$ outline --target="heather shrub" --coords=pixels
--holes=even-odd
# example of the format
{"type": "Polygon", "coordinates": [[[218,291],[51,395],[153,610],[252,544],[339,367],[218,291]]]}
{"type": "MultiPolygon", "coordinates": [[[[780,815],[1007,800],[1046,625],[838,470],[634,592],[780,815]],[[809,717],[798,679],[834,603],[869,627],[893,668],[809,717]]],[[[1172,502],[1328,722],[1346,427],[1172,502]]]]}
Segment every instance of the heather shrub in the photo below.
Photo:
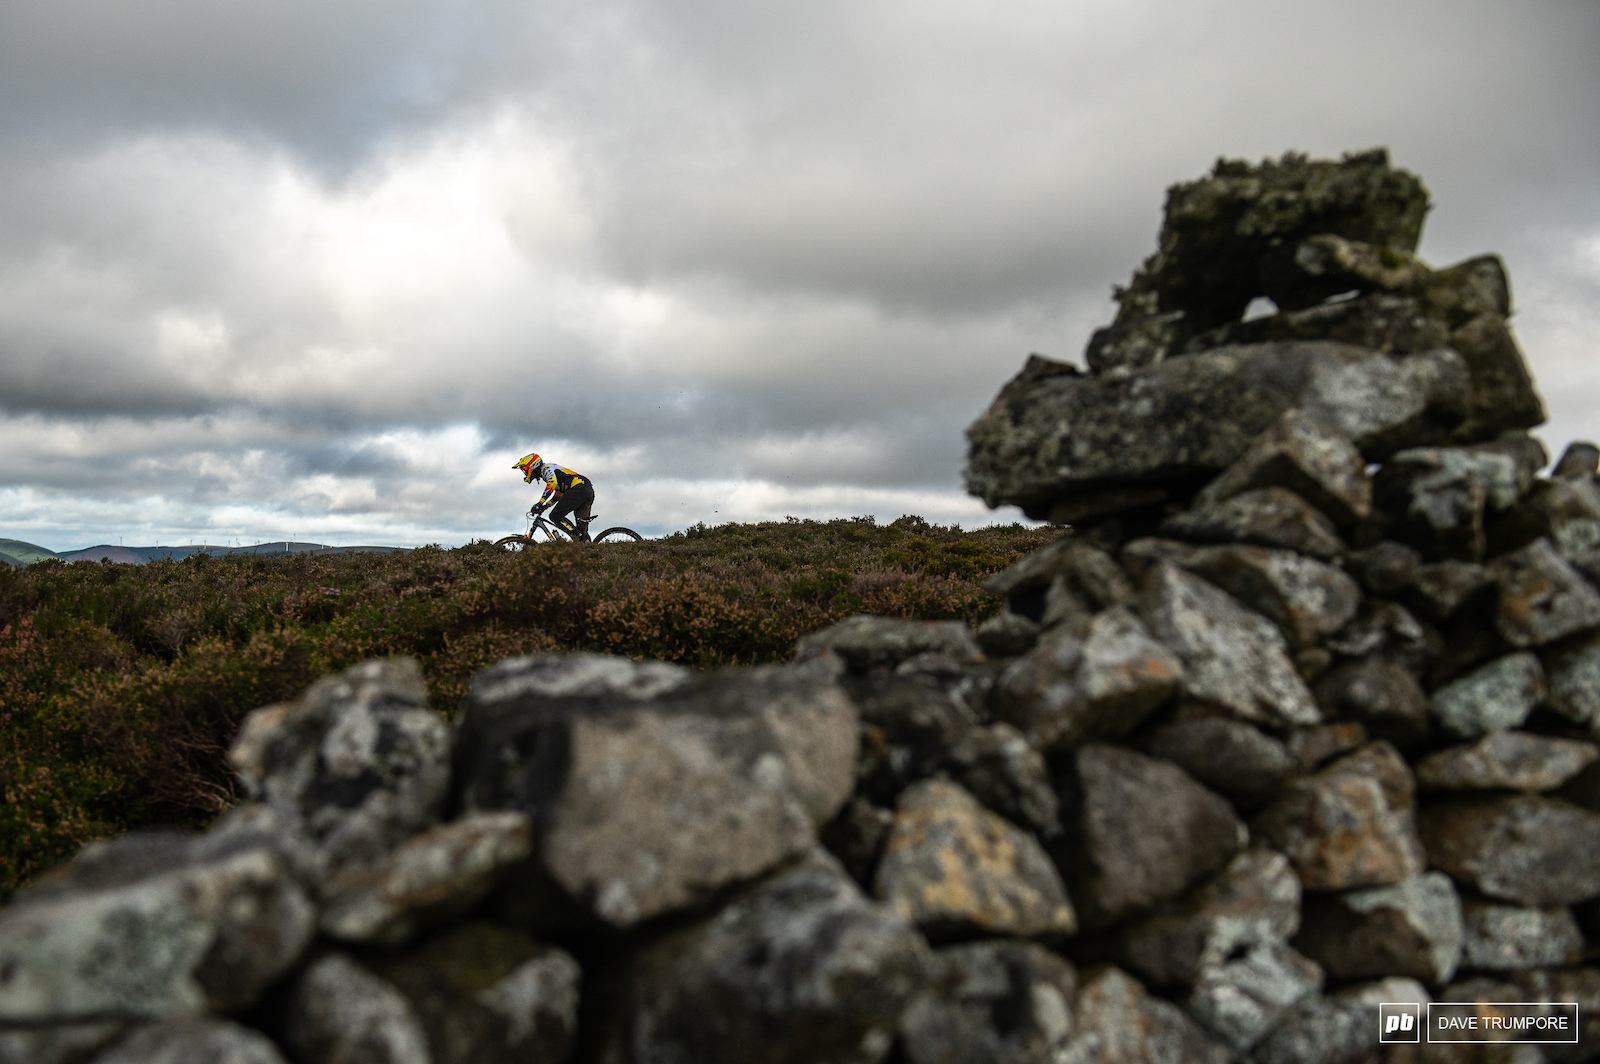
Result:
{"type": "Polygon", "coordinates": [[[551,544],[510,556],[481,541],[451,550],[431,547],[390,555],[200,556],[139,566],[47,561],[0,575],[0,894],[64,858],[88,840],[151,824],[204,825],[238,798],[224,755],[244,714],[259,705],[295,697],[316,677],[367,658],[407,653],[422,660],[433,707],[453,715],[474,673],[496,660],[532,652],[588,650],[712,667],[784,660],[800,637],[858,612],[979,623],[999,607],[980,582],[1058,534],[1016,525],[965,532],[906,517],[883,527],[863,518],[694,527],[656,541],[590,546],[551,544]]]}

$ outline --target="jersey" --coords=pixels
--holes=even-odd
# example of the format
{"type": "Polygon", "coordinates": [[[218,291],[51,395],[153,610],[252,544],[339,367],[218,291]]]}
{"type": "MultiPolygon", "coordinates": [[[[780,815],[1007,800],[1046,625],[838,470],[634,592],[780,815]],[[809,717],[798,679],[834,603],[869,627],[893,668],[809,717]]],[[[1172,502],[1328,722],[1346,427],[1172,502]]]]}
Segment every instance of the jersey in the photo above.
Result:
{"type": "Polygon", "coordinates": [[[559,496],[576,485],[588,483],[587,478],[566,467],[559,466],[546,462],[544,468],[545,488],[540,501],[543,503],[555,496],[559,496]]]}

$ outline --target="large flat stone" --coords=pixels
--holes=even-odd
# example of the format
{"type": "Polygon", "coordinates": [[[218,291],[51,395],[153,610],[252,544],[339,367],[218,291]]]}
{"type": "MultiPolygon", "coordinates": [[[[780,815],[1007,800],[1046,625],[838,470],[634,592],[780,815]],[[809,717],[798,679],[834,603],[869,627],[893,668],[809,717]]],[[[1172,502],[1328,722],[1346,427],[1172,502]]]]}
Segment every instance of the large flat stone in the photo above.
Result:
{"type": "Polygon", "coordinates": [[[1490,790],[1547,791],[1559,788],[1600,758],[1600,752],[1593,743],[1508,731],[1491,732],[1475,743],[1450,748],[1431,754],[1416,766],[1418,785],[1425,789],[1448,790],[1490,790]]]}
{"type": "Polygon", "coordinates": [[[538,858],[553,880],[605,921],[619,928],[695,903],[811,849],[818,829],[844,804],[854,785],[859,724],[856,708],[836,682],[803,669],[769,668],[696,674],[618,659],[554,656],[508,661],[481,674],[467,702],[458,738],[457,768],[467,809],[517,809],[530,815],[540,838],[538,858]],[[586,684],[568,683],[572,675],[611,677],[586,684]]]}
{"type": "Polygon", "coordinates": [[[1501,797],[1453,798],[1425,807],[1419,816],[1419,830],[1431,864],[1486,895],[1527,906],[1567,905],[1600,896],[1600,815],[1555,799],[1522,795],[1501,797]]]}
{"type": "Polygon", "coordinates": [[[1538,658],[1527,652],[1519,652],[1495,660],[1435,691],[1430,700],[1433,715],[1445,733],[1457,738],[1466,738],[1518,727],[1545,697],[1546,688],[1544,672],[1538,658]]]}
{"type": "Polygon", "coordinates": [[[992,507],[1010,503],[1042,518],[1054,502],[1110,481],[1156,481],[1212,475],[1231,465],[1286,411],[1297,408],[1353,442],[1369,458],[1441,438],[1461,415],[1469,385],[1463,361],[1447,349],[1397,360],[1374,351],[1330,342],[1288,343],[1218,349],[1163,362],[1126,378],[1114,380],[1067,376],[1011,383],[968,430],[969,454],[965,475],[968,489],[992,507]]]}
{"type": "Polygon", "coordinates": [[[1347,550],[1334,525],[1324,514],[1286,488],[1268,487],[1245,492],[1209,505],[1200,505],[1166,518],[1160,526],[1161,535],[1196,542],[1239,542],[1291,550],[1323,560],[1333,559],[1347,550]]]}

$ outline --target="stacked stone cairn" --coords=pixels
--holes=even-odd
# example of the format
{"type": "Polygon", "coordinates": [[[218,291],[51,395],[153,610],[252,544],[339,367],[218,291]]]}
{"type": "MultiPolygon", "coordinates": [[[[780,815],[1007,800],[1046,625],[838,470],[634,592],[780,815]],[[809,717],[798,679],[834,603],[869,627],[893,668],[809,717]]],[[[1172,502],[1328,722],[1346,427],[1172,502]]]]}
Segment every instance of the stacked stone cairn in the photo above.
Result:
{"type": "Polygon", "coordinates": [[[706,672],[582,653],[510,659],[482,672],[453,723],[429,707],[415,661],[368,662],[247,717],[231,756],[249,798],[204,834],[146,833],[97,844],[21,891],[0,914],[0,1064],[562,1064],[1111,1064],[1570,1061],[1600,1059],[1600,971],[1587,941],[1600,935],[1600,450],[1575,443],[1545,478],[1540,403],[1509,330],[1509,285],[1493,256],[1434,271],[1412,256],[1428,201],[1421,183],[1374,152],[1334,161],[1231,162],[1170,192],[1159,250],[1119,293],[1119,319],[1090,340],[1087,372],[1035,356],[970,430],[969,484],[975,494],[1072,528],[990,582],[1005,607],[980,628],[859,616],[803,640],[791,665],[706,672]],[[1379,1046],[1380,1001],[1578,1001],[1585,1025],[1577,1046],[1379,1046]],[[1244,318],[1263,295],[1276,312],[1244,318]]]}

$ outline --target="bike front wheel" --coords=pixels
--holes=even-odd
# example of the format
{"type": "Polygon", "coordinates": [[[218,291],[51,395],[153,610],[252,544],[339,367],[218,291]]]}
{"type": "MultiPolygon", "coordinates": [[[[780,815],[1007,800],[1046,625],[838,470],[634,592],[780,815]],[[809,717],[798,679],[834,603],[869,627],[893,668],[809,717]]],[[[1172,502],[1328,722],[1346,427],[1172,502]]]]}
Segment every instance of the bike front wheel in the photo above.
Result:
{"type": "Polygon", "coordinates": [[[604,530],[593,537],[593,542],[599,543],[607,541],[618,542],[626,540],[642,541],[643,537],[634,530],[621,526],[615,526],[604,530]]]}
{"type": "Polygon", "coordinates": [[[533,545],[533,541],[524,535],[511,535],[495,541],[494,546],[504,551],[512,553],[518,553],[527,549],[533,545]]]}

